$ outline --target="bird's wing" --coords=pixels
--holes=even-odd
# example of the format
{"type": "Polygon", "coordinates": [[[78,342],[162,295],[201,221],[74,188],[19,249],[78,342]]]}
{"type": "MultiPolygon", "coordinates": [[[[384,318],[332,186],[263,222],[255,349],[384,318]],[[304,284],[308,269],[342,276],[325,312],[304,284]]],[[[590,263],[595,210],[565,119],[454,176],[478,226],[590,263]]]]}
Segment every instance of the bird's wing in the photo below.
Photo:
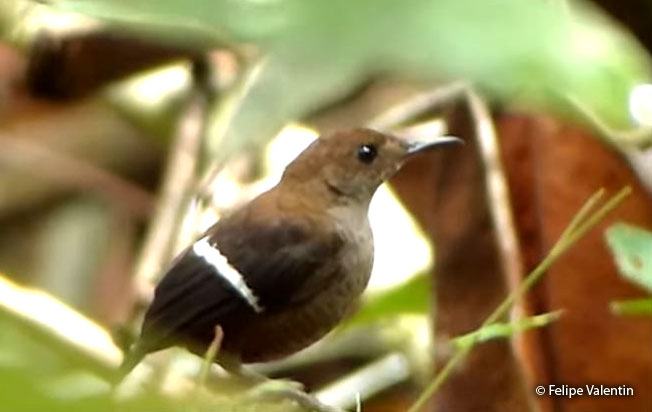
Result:
{"type": "Polygon", "coordinates": [[[318,235],[310,223],[295,220],[257,224],[246,224],[242,227],[224,229],[201,239],[182,253],[173,263],[155,290],[155,297],[145,316],[140,339],[150,352],[179,342],[190,341],[204,344],[212,340],[214,328],[218,324],[228,329],[230,325],[242,324],[258,314],[272,312],[298,304],[323,289],[338,269],[336,257],[344,243],[336,234],[318,235]],[[248,297],[242,286],[253,295],[254,303],[248,297]],[[241,283],[233,277],[241,276],[241,283]]]}
{"type": "Polygon", "coordinates": [[[301,303],[323,289],[327,283],[334,280],[341,269],[338,257],[344,247],[344,241],[336,231],[326,229],[314,221],[295,217],[281,220],[249,224],[244,231],[217,231],[213,241],[228,260],[242,275],[247,285],[255,295],[265,310],[272,311],[301,303]]]}
{"type": "Polygon", "coordinates": [[[147,353],[182,342],[192,344],[205,344],[213,339],[214,327],[226,319],[230,321],[244,320],[253,313],[251,308],[243,301],[236,296],[230,287],[203,258],[195,254],[191,246],[183,252],[174,262],[156,287],[153,301],[146,312],[141,331],[140,344],[147,353]]]}

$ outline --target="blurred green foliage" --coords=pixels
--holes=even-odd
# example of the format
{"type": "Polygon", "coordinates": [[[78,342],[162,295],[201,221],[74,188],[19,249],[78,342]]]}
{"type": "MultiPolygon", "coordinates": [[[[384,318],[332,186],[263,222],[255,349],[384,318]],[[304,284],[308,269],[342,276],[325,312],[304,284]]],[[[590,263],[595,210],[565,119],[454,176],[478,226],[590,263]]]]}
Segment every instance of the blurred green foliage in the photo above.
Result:
{"type": "MultiPolygon", "coordinates": [[[[48,393],[48,385],[69,374],[79,370],[75,364],[68,361],[67,356],[56,351],[57,346],[21,326],[0,312],[0,328],[2,332],[0,336],[0,388],[2,388],[2,409],[10,411],[79,411],[83,410],[92,411],[106,410],[108,406],[107,402],[104,409],[99,408],[101,402],[96,399],[86,399],[78,403],[74,402],[58,400],[53,394],[48,393]]],[[[74,397],[74,389],[70,394],[74,397]]]]}
{"type": "Polygon", "coordinates": [[[605,234],[607,242],[613,254],[620,272],[626,279],[652,292],[652,233],[648,231],[626,223],[617,223],[610,227],[605,234]]]}
{"type": "Polygon", "coordinates": [[[281,399],[267,399],[244,392],[234,393],[224,393],[204,391],[189,391],[183,395],[175,396],[160,393],[154,388],[149,388],[134,396],[124,399],[117,398],[107,383],[83,367],[68,353],[62,350],[56,342],[25,328],[0,312],[0,403],[0,410],[15,412],[100,412],[109,411],[142,412],[146,411],[169,412],[193,410],[197,411],[242,412],[265,410],[271,412],[300,412],[301,410],[295,403],[281,399]]]}
{"type": "Polygon", "coordinates": [[[456,79],[469,79],[493,97],[564,112],[570,108],[569,99],[589,110],[611,127],[629,127],[628,96],[635,84],[649,83],[650,59],[646,52],[626,31],[589,4],[580,1],[464,0],[323,0],[319,1],[289,0],[248,1],[244,0],[62,0],[55,3],[59,9],[83,13],[101,18],[121,28],[172,42],[182,42],[197,47],[212,47],[248,43],[259,44],[264,56],[259,65],[242,84],[238,97],[220,107],[211,130],[213,156],[225,157],[247,145],[257,145],[274,135],[289,120],[299,118],[333,100],[344,96],[372,76],[387,74],[427,82],[456,79]]]}
{"type": "MultiPolygon", "coordinates": [[[[611,226],[606,232],[605,236],[620,272],[625,278],[652,293],[652,232],[637,227],[626,223],[618,223],[611,226]]],[[[618,314],[633,315],[645,315],[652,316],[652,297],[648,298],[612,302],[612,310],[618,314]]]]}
{"type": "Polygon", "coordinates": [[[652,298],[648,298],[646,299],[633,299],[622,301],[616,301],[611,303],[611,310],[616,313],[622,315],[638,316],[641,315],[648,316],[652,316],[652,298]]]}
{"type": "Polygon", "coordinates": [[[407,314],[419,314],[428,315],[430,308],[430,280],[427,274],[420,274],[413,277],[407,281],[390,289],[371,296],[356,313],[344,324],[342,329],[365,324],[369,324],[388,319],[395,316],[407,314]]]}

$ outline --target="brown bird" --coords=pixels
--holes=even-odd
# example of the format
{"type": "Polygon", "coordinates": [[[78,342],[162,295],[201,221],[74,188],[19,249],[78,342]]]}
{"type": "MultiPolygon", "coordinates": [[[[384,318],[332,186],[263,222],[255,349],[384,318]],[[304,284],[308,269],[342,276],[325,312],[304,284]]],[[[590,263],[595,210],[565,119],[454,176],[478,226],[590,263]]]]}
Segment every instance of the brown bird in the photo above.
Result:
{"type": "Polygon", "coordinates": [[[145,316],[140,338],[124,359],[122,370],[126,375],[146,354],[175,345],[183,345],[196,354],[203,354],[213,339],[218,324],[224,335],[216,361],[227,369],[237,371],[240,363],[263,362],[289,355],[313,343],[328,333],[353,309],[369,280],[374,256],[373,240],[367,214],[371,198],[380,184],[391,176],[413,155],[435,147],[461,142],[455,137],[438,137],[423,141],[410,141],[368,129],[358,129],[326,135],[318,139],[287,166],[280,183],[230,215],[221,219],[198,240],[176,258],[156,288],[154,298],[145,316]]]}

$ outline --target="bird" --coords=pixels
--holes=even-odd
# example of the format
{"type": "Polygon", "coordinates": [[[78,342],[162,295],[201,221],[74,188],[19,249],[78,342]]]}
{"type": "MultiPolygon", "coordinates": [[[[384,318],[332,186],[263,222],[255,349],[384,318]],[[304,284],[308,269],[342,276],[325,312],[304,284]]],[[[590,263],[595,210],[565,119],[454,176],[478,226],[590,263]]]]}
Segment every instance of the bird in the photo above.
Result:
{"type": "Polygon", "coordinates": [[[276,360],[297,352],[325,336],[353,311],[370,278],[374,256],[373,236],[368,218],[369,205],[377,188],[400,169],[403,164],[415,155],[428,150],[461,142],[457,137],[448,136],[408,139],[366,128],[357,128],[325,134],[314,141],[286,167],[278,184],[218,221],[174,259],[156,287],[153,299],[144,316],[140,336],[128,351],[122,363],[120,375],[125,376],[148,354],[173,346],[181,346],[198,355],[202,356],[215,338],[216,326],[223,333],[215,363],[236,374],[243,364],[276,360]]]}

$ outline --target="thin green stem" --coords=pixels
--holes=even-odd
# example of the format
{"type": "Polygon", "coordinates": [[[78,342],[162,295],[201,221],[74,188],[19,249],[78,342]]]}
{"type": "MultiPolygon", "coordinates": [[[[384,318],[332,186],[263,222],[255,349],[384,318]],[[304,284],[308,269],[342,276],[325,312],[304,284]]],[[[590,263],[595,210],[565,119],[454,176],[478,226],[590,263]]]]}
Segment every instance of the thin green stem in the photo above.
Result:
{"type": "Polygon", "coordinates": [[[483,326],[493,323],[505,315],[513,303],[536,283],[557,259],[561,255],[577,242],[583,235],[600,221],[603,217],[617,206],[625,197],[631,193],[631,188],[626,187],[613,197],[591,216],[587,217],[588,214],[595,206],[604,193],[604,189],[601,189],[592,196],[576,214],[546,257],[538,265],[526,278],[520,285],[518,289],[510,294],[483,323],[483,326]]]}
{"type": "Polygon", "coordinates": [[[460,348],[495,339],[509,337],[517,333],[530,329],[542,327],[558,320],[563,315],[563,310],[558,310],[550,312],[516,319],[507,322],[496,322],[480,328],[469,333],[453,338],[453,342],[456,348],[460,348]]]}
{"type": "Polygon", "coordinates": [[[214,362],[219,351],[223,337],[223,332],[221,326],[215,326],[215,336],[208,349],[203,360],[198,378],[198,388],[204,387],[209,375],[210,370],[211,366],[214,362]]]}
{"type": "MultiPolygon", "coordinates": [[[[631,193],[631,188],[626,187],[604,204],[599,210],[587,217],[591,211],[602,197],[604,193],[603,189],[593,194],[576,214],[548,254],[520,285],[517,289],[507,296],[503,301],[486,319],[482,324],[481,328],[493,323],[507,314],[513,303],[533,286],[558,258],[572,246],[589,230],[595,226],[605,215],[611,211],[627,196],[631,193]]],[[[465,357],[477,342],[473,343],[457,351],[449,360],[424,390],[408,412],[418,412],[441,386],[452,372],[465,357]]]]}
{"type": "Polygon", "coordinates": [[[626,197],[630,195],[632,191],[631,187],[627,186],[621,190],[601,207],[598,211],[588,218],[572,233],[568,235],[567,244],[571,245],[578,241],[582,237],[610,212],[622,202],[626,197]]]}
{"type": "Polygon", "coordinates": [[[623,301],[617,301],[611,302],[610,309],[615,313],[619,315],[634,316],[652,316],[652,296],[651,298],[635,299],[623,301]]]}
{"type": "Polygon", "coordinates": [[[601,188],[590,197],[580,209],[573,217],[570,222],[562,233],[559,237],[555,245],[552,249],[556,247],[568,237],[586,217],[590,211],[594,209],[598,202],[601,200],[605,193],[605,189],[601,188]]]}

